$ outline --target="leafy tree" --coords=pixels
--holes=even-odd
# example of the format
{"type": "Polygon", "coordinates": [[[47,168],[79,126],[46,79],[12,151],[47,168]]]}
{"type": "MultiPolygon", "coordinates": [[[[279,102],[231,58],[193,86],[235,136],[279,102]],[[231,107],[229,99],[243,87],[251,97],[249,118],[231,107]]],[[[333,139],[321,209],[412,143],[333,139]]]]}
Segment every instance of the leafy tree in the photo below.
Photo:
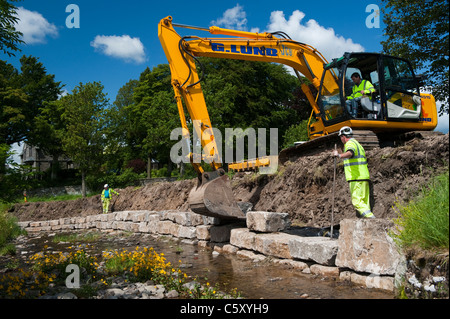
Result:
{"type": "Polygon", "coordinates": [[[0,60],[0,119],[2,120],[0,124],[0,137],[3,142],[9,145],[26,140],[36,143],[36,139],[33,135],[33,130],[35,122],[35,118],[39,115],[42,107],[46,101],[53,101],[57,99],[61,91],[62,87],[60,82],[55,82],[55,76],[47,73],[43,65],[37,58],[24,56],[20,59],[21,67],[21,73],[8,63],[0,60]]]}
{"type": "MultiPolygon", "coordinates": [[[[21,66],[20,72],[10,64],[5,61],[0,60],[0,144],[6,145],[8,150],[11,145],[18,142],[26,141],[39,147],[41,142],[46,142],[47,135],[36,135],[36,117],[40,114],[42,106],[48,101],[56,100],[61,90],[61,86],[60,82],[55,82],[54,75],[47,74],[45,67],[36,58],[23,56],[20,60],[21,66]]],[[[5,163],[2,159],[0,163],[0,174],[5,174],[5,163]]],[[[5,154],[0,157],[4,158],[5,154]]]]}
{"type": "Polygon", "coordinates": [[[98,167],[103,154],[105,142],[104,136],[105,128],[105,110],[108,105],[108,100],[106,96],[103,92],[103,85],[98,82],[84,84],[80,83],[70,94],[65,96],[58,101],[63,109],[62,118],[66,124],[66,128],[64,133],[61,137],[64,152],[78,165],[81,173],[82,181],[82,195],[86,197],[86,174],[91,170],[98,167]]]}
{"type": "Polygon", "coordinates": [[[402,57],[411,61],[416,69],[423,70],[427,76],[426,85],[432,88],[432,92],[437,100],[443,102],[439,114],[449,113],[449,96],[448,92],[449,78],[449,0],[426,1],[420,0],[381,0],[386,5],[383,9],[384,16],[383,20],[386,25],[385,31],[386,41],[382,42],[384,51],[390,54],[402,57]]]}
{"type": "MultiPolygon", "coordinates": [[[[20,51],[17,46],[17,44],[24,43],[20,38],[23,34],[15,29],[15,25],[18,20],[16,13],[17,8],[11,3],[6,0],[0,0],[0,51],[8,55],[9,57],[14,56],[14,51],[20,51]]],[[[11,0],[11,2],[15,2],[18,0],[11,0]]]]}
{"type": "Polygon", "coordinates": [[[308,120],[304,120],[299,124],[295,124],[290,127],[286,130],[285,134],[283,137],[283,148],[286,148],[292,146],[295,142],[300,141],[306,141],[308,140],[308,136],[307,129],[308,120]]]}
{"type": "Polygon", "coordinates": [[[62,137],[65,133],[65,122],[62,118],[63,107],[59,101],[52,101],[44,104],[44,105],[41,109],[41,113],[35,119],[33,129],[33,137],[29,143],[38,147],[46,154],[50,155],[52,158],[51,175],[51,179],[54,180],[57,178],[57,173],[59,165],[59,157],[65,153],[62,146],[62,137]]]}
{"type": "Polygon", "coordinates": [[[136,80],[131,80],[119,89],[116,99],[112,105],[107,111],[106,120],[107,118],[107,123],[105,133],[107,137],[106,141],[107,145],[105,151],[105,161],[104,165],[106,170],[121,171],[126,166],[128,161],[136,158],[136,156],[127,142],[130,130],[129,119],[130,119],[129,108],[134,102],[133,97],[134,91],[139,82],[136,80]]]}
{"type": "Polygon", "coordinates": [[[296,117],[292,107],[294,99],[293,93],[298,85],[296,78],[289,74],[285,67],[278,64],[224,59],[202,58],[202,63],[205,69],[206,76],[203,85],[204,94],[213,125],[221,129],[227,127],[240,127],[244,129],[248,127],[262,128],[279,127],[281,137],[285,130],[294,122],[296,117]]]}
{"type": "MultiPolygon", "coordinates": [[[[308,118],[311,111],[310,106],[305,113],[297,78],[291,75],[283,65],[271,63],[208,58],[201,59],[206,76],[202,84],[206,102],[213,126],[220,129],[224,137],[225,128],[240,128],[244,130],[248,128],[265,128],[268,135],[271,128],[278,128],[279,139],[283,137],[290,126],[301,122],[303,118],[308,118]]],[[[283,144],[283,140],[279,140],[279,147],[283,144]]]]}
{"type": "Polygon", "coordinates": [[[26,120],[23,111],[26,107],[28,100],[28,98],[21,88],[17,85],[17,79],[19,75],[18,71],[11,65],[4,61],[0,60],[0,143],[3,143],[7,145],[11,145],[22,140],[23,140],[25,134],[22,123],[26,120]]]}
{"type": "MultiPolygon", "coordinates": [[[[156,160],[161,164],[166,164],[171,165],[170,158],[170,150],[175,141],[170,141],[170,132],[175,128],[180,126],[178,111],[174,98],[171,82],[170,67],[166,64],[161,64],[151,70],[147,68],[140,76],[139,85],[135,88],[134,95],[134,99],[135,103],[127,108],[127,111],[130,116],[130,122],[129,141],[142,150],[141,156],[147,159],[148,165],[151,165],[152,160],[156,160]]],[[[148,168],[148,176],[151,172],[148,168]]]]}

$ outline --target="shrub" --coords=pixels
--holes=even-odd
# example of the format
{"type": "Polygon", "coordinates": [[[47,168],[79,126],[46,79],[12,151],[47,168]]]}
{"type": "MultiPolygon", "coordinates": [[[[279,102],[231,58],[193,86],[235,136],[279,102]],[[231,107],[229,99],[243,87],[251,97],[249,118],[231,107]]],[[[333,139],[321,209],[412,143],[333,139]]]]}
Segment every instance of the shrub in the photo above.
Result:
{"type": "Polygon", "coordinates": [[[416,198],[409,203],[405,205],[397,203],[396,205],[400,216],[394,221],[396,225],[396,232],[392,234],[397,243],[402,247],[419,247],[423,249],[449,249],[449,172],[436,176],[427,187],[423,188],[416,198]]]}

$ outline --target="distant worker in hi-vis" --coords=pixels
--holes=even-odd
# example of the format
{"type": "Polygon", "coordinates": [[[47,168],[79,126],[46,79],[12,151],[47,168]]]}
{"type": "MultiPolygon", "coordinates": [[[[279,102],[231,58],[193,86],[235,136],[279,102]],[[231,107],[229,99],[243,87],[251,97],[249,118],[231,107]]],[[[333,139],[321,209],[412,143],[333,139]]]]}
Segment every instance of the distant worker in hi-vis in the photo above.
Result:
{"type": "Polygon", "coordinates": [[[108,213],[109,206],[112,198],[112,194],[119,195],[119,193],[112,189],[110,189],[108,184],[105,184],[104,186],[104,190],[102,191],[101,198],[102,205],[103,209],[103,213],[106,214],[108,213]]]}

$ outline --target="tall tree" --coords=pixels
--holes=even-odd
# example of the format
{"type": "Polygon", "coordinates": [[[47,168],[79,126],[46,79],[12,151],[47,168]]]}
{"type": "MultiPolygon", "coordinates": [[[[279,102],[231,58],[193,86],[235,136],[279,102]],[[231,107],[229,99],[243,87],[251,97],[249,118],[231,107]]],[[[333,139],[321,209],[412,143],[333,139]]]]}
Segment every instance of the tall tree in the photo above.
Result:
{"type": "Polygon", "coordinates": [[[104,151],[105,140],[104,135],[105,125],[105,111],[108,105],[108,100],[105,93],[103,93],[104,86],[98,82],[82,84],[82,83],[75,87],[71,94],[64,96],[59,102],[63,108],[62,117],[66,124],[66,130],[62,136],[63,148],[65,152],[79,167],[82,179],[82,195],[86,197],[86,175],[91,169],[98,168],[104,151]]]}
{"type": "Polygon", "coordinates": [[[9,146],[24,139],[25,134],[25,130],[22,124],[26,119],[23,110],[25,109],[29,99],[19,86],[17,82],[19,75],[18,71],[10,64],[4,61],[0,60],[0,144],[5,144],[9,146]]]}
{"type": "Polygon", "coordinates": [[[43,65],[37,58],[24,56],[20,59],[21,67],[20,72],[14,68],[11,64],[0,60],[0,117],[2,121],[0,129],[0,137],[5,143],[9,145],[26,140],[34,143],[33,129],[35,124],[35,117],[39,115],[44,102],[56,100],[61,92],[62,88],[61,82],[55,82],[55,76],[47,73],[46,69],[43,65]]]}
{"type": "Polygon", "coordinates": [[[139,83],[139,80],[130,80],[122,87],[119,90],[115,100],[112,106],[108,111],[107,120],[108,118],[107,133],[107,143],[108,143],[106,155],[107,156],[106,163],[109,169],[113,169],[119,171],[125,166],[127,162],[140,157],[140,154],[136,154],[138,151],[133,149],[128,142],[129,140],[130,133],[133,132],[133,128],[130,122],[130,107],[134,102],[133,95],[135,90],[139,83]]]}
{"type": "MultiPolygon", "coordinates": [[[[35,119],[41,113],[41,108],[45,102],[52,101],[57,99],[62,87],[60,82],[56,82],[53,75],[48,74],[42,63],[38,62],[37,58],[24,56],[20,59],[21,67],[20,72],[10,64],[5,61],[0,60],[0,144],[6,145],[8,150],[11,145],[25,140],[31,144],[38,146],[40,142],[44,142],[47,136],[37,135],[35,133],[36,123],[35,119]]],[[[5,164],[0,161],[0,173],[4,170],[5,164]]]]}
{"type": "MultiPolygon", "coordinates": [[[[310,112],[302,112],[299,104],[300,98],[296,96],[299,85],[297,78],[291,75],[285,67],[279,64],[249,61],[242,61],[225,59],[203,58],[201,60],[206,76],[202,84],[206,102],[213,126],[221,130],[223,136],[225,136],[225,128],[240,128],[244,130],[248,128],[265,128],[268,135],[270,128],[278,128],[278,135],[281,139],[289,127],[300,122],[309,116],[310,112]]],[[[280,139],[279,146],[284,143],[280,139]]]]}
{"type": "Polygon", "coordinates": [[[143,151],[148,163],[148,175],[151,175],[150,168],[152,160],[156,160],[162,163],[171,165],[170,158],[170,152],[171,146],[176,142],[170,140],[170,132],[174,129],[180,126],[179,116],[176,104],[174,101],[171,80],[170,70],[168,64],[162,64],[152,69],[148,69],[143,72],[140,77],[139,84],[135,89],[134,94],[134,99],[135,103],[129,107],[130,123],[133,123],[132,134],[136,138],[134,142],[143,151]]]}
{"type": "Polygon", "coordinates": [[[383,20],[386,25],[385,31],[386,41],[382,42],[384,51],[390,54],[402,57],[411,61],[416,69],[425,71],[427,76],[426,85],[431,88],[436,100],[441,101],[442,105],[439,111],[440,114],[449,113],[449,94],[448,90],[449,82],[449,0],[443,0],[427,1],[419,0],[381,0],[386,6],[382,9],[383,15],[383,20]]]}
{"type": "Polygon", "coordinates": [[[15,2],[18,0],[13,0],[9,1],[5,0],[0,0],[0,51],[6,54],[10,57],[13,56],[15,51],[21,51],[18,47],[19,43],[24,43],[20,38],[23,34],[15,29],[15,25],[18,20],[16,13],[17,8],[10,2],[15,2]]]}
{"type": "Polygon", "coordinates": [[[33,129],[31,144],[40,148],[44,153],[50,155],[52,158],[51,173],[51,179],[56,181],[59,165],[59,157],[65,153],[62,146],[62,138],[65,134],[66,124],[62,117],[63,108],[61,105],[60,101],[51,101],[45,103],[41,109],[41,113],[35,119],[33,129]]]}

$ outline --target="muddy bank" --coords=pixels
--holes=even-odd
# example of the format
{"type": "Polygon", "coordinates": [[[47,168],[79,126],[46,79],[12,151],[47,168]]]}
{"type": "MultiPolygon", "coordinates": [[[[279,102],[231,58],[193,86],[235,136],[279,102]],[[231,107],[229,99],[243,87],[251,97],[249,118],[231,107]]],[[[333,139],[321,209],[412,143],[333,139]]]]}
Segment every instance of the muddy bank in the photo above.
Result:
{"type": "MultiPolygon", "coordinates": [[[[332,201],[333,161],[327,152],[312,156],[306,156],[279,168],[278,173],[270,176],[266,175],[239,173],[232,178],[231,183],[236,199],[240,201],[249,201],[254,205],[253,210],[257,210],[289,213],[292,222],[306,226],[321,227],[330,226],[332,201]]],[[[394,207],[397,202],[410,200],[431,177],[448,168],[449,146],[449,134],[414,139],[399,147],[376,148],[367,152],[370,173],[372,179],[374,212],[377,218],[391,219],[397,217],[394,207]]],[[[173,210],[188,210],[187,198],[191,189],[196,183],[196,179],[183,181],[158,183],[141,187],[131,187],[117,190],[121,193],[115,204],[115,211],[134,210],[150,210],[154,211],[173,210]]],[[[35,221],[56,219],[66,217],[75,217],[93,215],[101,213],[100,195],[92,197],[62,202],[34,203],[16,204],[11,213],[21,221],[35,221]]],[[[335,199],[335,224],[346,218],[355,218],[356,212],[352,207],[347,183],[344,177],[342,161],[337,167],[337,175],[335,199]]]]}

